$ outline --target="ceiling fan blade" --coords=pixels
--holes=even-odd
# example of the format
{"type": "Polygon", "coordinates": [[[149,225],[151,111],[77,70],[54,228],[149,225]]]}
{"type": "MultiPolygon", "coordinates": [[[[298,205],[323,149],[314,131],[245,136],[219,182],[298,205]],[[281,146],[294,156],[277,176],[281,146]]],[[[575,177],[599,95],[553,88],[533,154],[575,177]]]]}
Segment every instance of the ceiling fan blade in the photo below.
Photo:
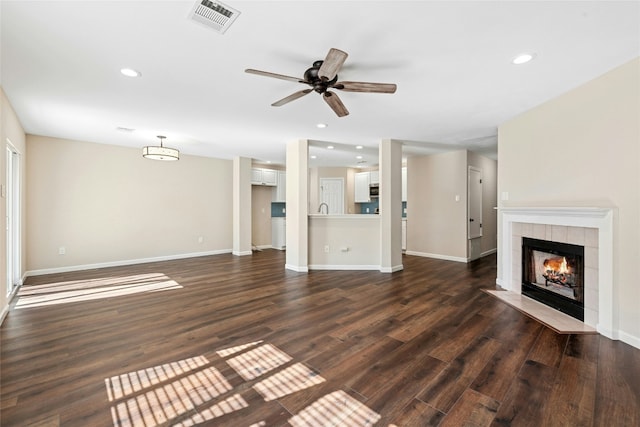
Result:
{"type": "Polygon", "coordinates": [[[360,82],[342,81],[333,85],[333,88],[342,90],[350,92],[358,92],[381,93],[395,93],[397,88],[396,84],[380,83],[360,82]]]}
{"type": "Polygon", "coordinates": [[[349,114],[348,110],[346,108],[340,99],[334,92],[326,91],[323,96],[323,98],[332,109],[339,117],[343,117],[349,114]]]}
{"type": "Polygon", "coordinates": [[[245,72],[247,73],[270,77],[284,80],[297,82],[302,83],[307,83],[305,80],[295,77],[278,74],[269,72],[252,69],[246,69],[245,72]]]}
{"type": "Polygon", "coordinates": [[[271,105],[276,107],[281,106],[299,98],[311,92],[314,89],[306,89],[294,93],[280,100],[275,102],[271,105]]]}
{"type": "Polygon", "coordinates": [[[329,81],[333,79],[342,66],[346,59],[348,55],[347,53],[335,48],[331,48],[328,53],[321,66],[318,72],[318,76],[329,81]]]}

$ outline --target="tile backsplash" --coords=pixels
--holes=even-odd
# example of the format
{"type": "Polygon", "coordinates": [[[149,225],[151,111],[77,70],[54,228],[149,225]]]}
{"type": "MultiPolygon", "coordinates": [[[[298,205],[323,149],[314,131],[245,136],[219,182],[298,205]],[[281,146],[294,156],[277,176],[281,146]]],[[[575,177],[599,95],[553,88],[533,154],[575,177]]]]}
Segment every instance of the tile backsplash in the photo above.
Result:
{"type": "Polygon", "coordinates": [[[272,202],[271,205],[271,217],[285,217],[286,215],[285,209],[286,207],[286,203],[282,202],[272,202]]]}

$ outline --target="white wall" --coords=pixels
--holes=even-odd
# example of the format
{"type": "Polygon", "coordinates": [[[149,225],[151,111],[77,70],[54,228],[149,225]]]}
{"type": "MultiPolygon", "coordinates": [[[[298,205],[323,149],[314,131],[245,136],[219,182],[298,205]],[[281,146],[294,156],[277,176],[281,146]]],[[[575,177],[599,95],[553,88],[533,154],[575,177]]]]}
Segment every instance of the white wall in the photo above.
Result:
{"type": "Polygon", "coordinates": [[[229,252],[232,247],[232,161],[183,155],[178,162],[163,162],[144,159],[138,149],[28,135],[26,140],[30,158],[27,164],[27,246],[26,269],[35,273],[87,265],[204,253],[229,252]],[[59,247],[65,247],[66,255],[59,255],[59,247]]]}
{"type": "Polygon", "coordinates": [[[640,344],[640,271],[637,266],[640,255],[640,57],[604,75],[505,123],[499,129],[498,172],[498,193],[508,192],[509,200],[500,202],[500,206],[594,206],[615,208],[617,213],[614,219],[614,310],[618,315],[613,324],[618,326],[623,340],[640,344]]]}

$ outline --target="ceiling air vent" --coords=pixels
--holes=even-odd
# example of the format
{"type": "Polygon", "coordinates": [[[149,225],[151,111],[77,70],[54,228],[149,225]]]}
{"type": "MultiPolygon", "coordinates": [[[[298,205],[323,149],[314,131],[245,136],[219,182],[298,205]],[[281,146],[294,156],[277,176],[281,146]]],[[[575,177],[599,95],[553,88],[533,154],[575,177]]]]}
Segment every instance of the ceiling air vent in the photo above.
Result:
{"type": "Polygon", "coordinates": [[[207,26],[223,34],[238,16],[240,12],[222,3],[208,0],[198,0],[192,10],[190,17],[194,20],[207,26]]]}

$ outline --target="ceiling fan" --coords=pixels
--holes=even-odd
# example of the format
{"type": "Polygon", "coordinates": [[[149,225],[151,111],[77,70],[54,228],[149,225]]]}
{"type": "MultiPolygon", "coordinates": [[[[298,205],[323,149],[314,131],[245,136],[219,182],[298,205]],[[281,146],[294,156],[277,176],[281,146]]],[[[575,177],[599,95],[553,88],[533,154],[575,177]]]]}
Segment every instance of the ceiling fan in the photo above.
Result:
{"type": "Polygon", "coordinates": [[[302,79],[294,77],[252,69],[245,69],[247,73],[302,83],[312,87],[294,93],[270,105],[278,107],[284,105],[313,91],[323,95],[323,98],[336,114],[340,117],[348,115],[348,111],[336,93],[328,89],[335,89],[350,92],[389,93],[396,93],[396,84],[343,81],[338,81],[338,73],[349,54],[338,49],[331,48],[324,60],[315,61],[312,66],[305,71],[302,79]]]}

